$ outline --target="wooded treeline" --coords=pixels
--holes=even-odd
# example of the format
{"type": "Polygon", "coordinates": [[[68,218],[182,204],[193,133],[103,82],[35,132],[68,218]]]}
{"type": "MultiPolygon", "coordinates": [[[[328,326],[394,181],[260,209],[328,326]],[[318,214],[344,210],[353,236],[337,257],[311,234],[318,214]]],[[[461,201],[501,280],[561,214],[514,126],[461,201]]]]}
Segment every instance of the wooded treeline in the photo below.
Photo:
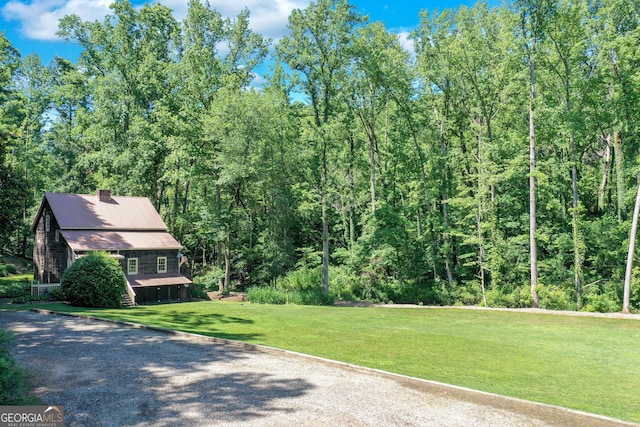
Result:
{"type": "MultiPolygon", "coordinates": [[[[485,304],[495,306],[531,306],[619,311],[630,225],[637,185],[640,135],[640,2],[628,0],[521,0],[495,8],[481,2],[474,7],[422,12],[420,25],[412,34],[415,52],[404,50],[398,37],[342,0],[318,0],[289,16],[289,34],[275,43],[250,30],[248,9],[233,19],[225,19],[205,1],[191,0],[187,17],[179,23],[166,6],[148,5],[136,9],[126,0],[112,4],[112,14],[100,22],[84,22],[74,15],[61,20],[58,34],[84,49],[77,63],[59,57],[44,65],[36,55],[22,56],[0,35],[1,237],[6,249],[29,256],[31,240],[29,225],[44,191],[91,193],[102,187],[118,195],[149,196],[201,274],[230,288],[273,284],[278,277],[296,274],[339,297],[447,304],[485,304]],[[271,46],[273,66],[260,90],[251,86],[256,66],[268,59],[271,46]]],[[[640,303],[640,285],[633,281],[632,306],[640,303]]]]}

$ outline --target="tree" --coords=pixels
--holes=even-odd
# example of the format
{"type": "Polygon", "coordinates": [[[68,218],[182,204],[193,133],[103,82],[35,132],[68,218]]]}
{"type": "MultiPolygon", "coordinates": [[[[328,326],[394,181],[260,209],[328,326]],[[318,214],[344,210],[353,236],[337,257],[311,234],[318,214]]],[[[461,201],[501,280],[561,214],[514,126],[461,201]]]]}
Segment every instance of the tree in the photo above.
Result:
{"type": "Polygon", "coordinates": [[[15,151],[20,148],[20,128],[22,115],[19,106],[20,95],[14,83],[20,64],[20,55],[3,33],[0,33],[0,198],[3,202],[0,207],[0,248],[7,249],[16,230],[20,228],[23,223],[24,203],[25,196],[28,192],[23,175],[24,169],[18,168],[20,157],[15,155],[15,151]]]}
{"type": "Polygon", "coordinates": [[[638,221],[640,214],[640,184],[639,184],[637,193],[629,239],[629,246],[627,259],[623,293],[623,305],[622,312],[628,314],[630,311],[630,295],[633,261],[635,250],[635,244],[637,232],[638,221]]]}
{"type": "Polygon", "coordinates": [[[549,16],[550,3],[546,0],[523,0],[516,3],[520,9],[521,21],[522,40],[529,72],[529,194],[530,256],[531,292],[534,308],[538,307],[539,303],[537,291],[538,279],[537,231],[536,186],[536,141],[535,124],[536,84],[536,62],[538,58],[538,46],[545,36],[545,26],[549,16]]]}
{"type": "Polygon", "coordinates": [[[324,294],[328,293],[329,281],[329,236],[328,199],[329,172],[328,163],[329,151],[333,142],[342,138],[339,120],[340,112],[338,101],[340,89],[344,83],[346,69],[351,60],[351,51],[355,38],[355,29],[364,21],[346,0],[319,0],[311,3],[304,11],[297,9],[292,12],[288,26],[292,35],[283,37],[277,47],[279,58],[301,77],[300,90],[309,97],[312,110],[312,133],[309,138],[319,143],[320,159],[318,190],[322,214],[322,272],[324,294]]]}

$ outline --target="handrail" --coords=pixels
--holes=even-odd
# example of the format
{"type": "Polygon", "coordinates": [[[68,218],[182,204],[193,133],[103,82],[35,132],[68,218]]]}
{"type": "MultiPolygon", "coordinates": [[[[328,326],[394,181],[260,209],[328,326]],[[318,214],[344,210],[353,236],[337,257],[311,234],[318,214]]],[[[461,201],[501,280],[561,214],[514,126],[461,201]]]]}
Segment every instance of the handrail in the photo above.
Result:
{"type": "Polygon", "coordinates": [[[131,301],[135,303],[136,294],[134,290],[125,276],[126,288],[128,294],[131,300],[131,301]]]}

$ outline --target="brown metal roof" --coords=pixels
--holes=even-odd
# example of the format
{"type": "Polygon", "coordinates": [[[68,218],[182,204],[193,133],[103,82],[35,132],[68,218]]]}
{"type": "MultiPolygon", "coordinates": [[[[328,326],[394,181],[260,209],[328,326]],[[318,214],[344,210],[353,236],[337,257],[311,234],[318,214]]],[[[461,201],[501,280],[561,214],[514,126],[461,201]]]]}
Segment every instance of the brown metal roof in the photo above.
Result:
{"type": "Polygon", "coordinates": [[[145,197],[133,197],[113,196],[107,201],[101,202],[96,195],[85,195],[62,193],[46,193],[45,196],[61,229],[126,230],[149,230],[166,231],[167,227],[149,199],[145,197]]]}
{"type": "Polygon", "coordinates": [[[127,280],[132,287],[148,287],[155,286],[178,285],[190,284],[194,283],[186,277],[181,275],[163,275],[141,276],[126,276],[127,280]]]}
{"type": "Polygon", "coordinates": [[[160,231],[112,231],[90,230],[61,230],[61,234],[71,249],[77,251],[107,250],[109,251],[138,249],[143,250],[166,249],[181,249],[182,245],[172,236],[168,232],[160,231]]]}

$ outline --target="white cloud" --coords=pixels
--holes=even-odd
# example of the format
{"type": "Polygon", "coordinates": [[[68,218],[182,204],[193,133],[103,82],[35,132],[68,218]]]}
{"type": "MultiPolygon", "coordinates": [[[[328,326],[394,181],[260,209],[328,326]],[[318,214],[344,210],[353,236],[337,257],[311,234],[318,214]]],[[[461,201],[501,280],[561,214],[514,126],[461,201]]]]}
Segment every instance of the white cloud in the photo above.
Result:
{"type": "MultiPolygon", "coordinates": [[[[102,20],[110,11],[109,6],[114,0],[30,0],[10,0],[0,11],[6,21],[17,21],[21,32],[25,37],[36,40],[57,40],[56,32],[59,20],[66,15],[75,14],[86,21],[102,20]]],[[[277,40],[285,34],[289,15],[295,8],[306,8],[311,0],[214,0],[209,3],[225,17],[234,18],[246,7],[250,10],[250,25],[253,30],[263,35],[277,40]]],[[[159,0],[158,2],[172,9],[176,19],[181,20],[186,16],[188,7],[188,0],[159,0]]],[[[141,4],[137,1],[132,1],[136,5],[141,4]]]]}
{"type": "Polygon", "coordinates": [[[414,41],[409,38],[410,34],[410,32],[406,31],[400,31],[397,33],[399,41],[402,47],[413,55],[415,53],[414,49],[415,45],[414,41]]]}
{"type": "Polygon", "coordinates": [[[310,2],[309,0],[274,0],[270,1],[260,0],[246,0],[242,1],[234,0],[218,0],[211,3],[224,17],[236,17],[246,6],[250,11],[250,24],[252,29],[266,37],[272,38],[276,40],[282,37],[286,32],[286,26],[288,22],[288,18],[293,10],[298,8],[303,9],[307,7],[310,2]]]}
{"type": "Polygon", "coordinates": [[[57,30],[59,20],[66,15],[75,14],[79,16],[84,20],[90,21],[102,19],[109,11],[110,0],[33,0],[29,3],[17,0],[10,0],[0,11],[6,21],[19,21],[20,31],[26,38],[37,40],[57,40],[58,38],[55,34],[57,30]]]}

